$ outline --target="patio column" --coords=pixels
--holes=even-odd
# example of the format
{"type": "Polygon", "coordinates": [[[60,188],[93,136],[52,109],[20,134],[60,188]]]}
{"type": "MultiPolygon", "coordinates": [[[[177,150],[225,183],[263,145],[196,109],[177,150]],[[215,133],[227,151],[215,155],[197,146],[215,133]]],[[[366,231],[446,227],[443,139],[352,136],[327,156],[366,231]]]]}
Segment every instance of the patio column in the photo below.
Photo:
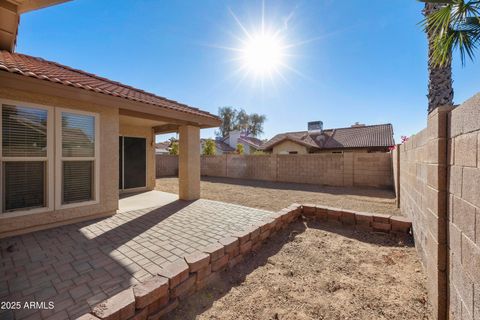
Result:
{"type": "Polygon", "coordinates": [[[200,128],[195,126],[187,125],[183,125],[179,127],[179,198],[183,200],[195,200],[200,198],[200,128]]]}

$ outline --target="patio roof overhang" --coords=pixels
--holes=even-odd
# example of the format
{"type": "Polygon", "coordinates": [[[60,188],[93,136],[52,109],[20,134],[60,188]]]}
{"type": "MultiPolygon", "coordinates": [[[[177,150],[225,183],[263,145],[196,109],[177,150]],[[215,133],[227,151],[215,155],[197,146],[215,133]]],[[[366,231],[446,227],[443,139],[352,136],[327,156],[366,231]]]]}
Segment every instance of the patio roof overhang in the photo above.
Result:
{"type": "Polygon", "coordinates": [[[15,48],[18,30],[18,26],[20,19],[20,15],[27,12],[58,4],[69,1],[71,0],[0,0],[0,50],[6,50],[13,52],[15,48]]]}
{"type": "Polygon", "coordinates": [[[200,114],[193,114],[162,107],[138,101],[129,100],[122,97],[112,96],[97,92],[43,80],[14,73],[0,71],[0,82],[2,87],[47,95],[73,99],[89,103],[99,104],[108,107],[118,107],[120,116],[126,116],[135,118],[153,120],[157,122],[157,125],[153,127],[156,134],[162,133],[177,132],[180,125],[189,125],[201,128],[207,128],[218,127],[221,123],[220,118],[209,116],[204,116],[200,114]]]}
{"type": "Polygon", "coordinates": [[[50,6],[70,1],[72,0],[7,0],[7,2],[9,2],[17,6],[17,9],[18,13],[22,14],[31,11],[44,8],[50,6]]]}

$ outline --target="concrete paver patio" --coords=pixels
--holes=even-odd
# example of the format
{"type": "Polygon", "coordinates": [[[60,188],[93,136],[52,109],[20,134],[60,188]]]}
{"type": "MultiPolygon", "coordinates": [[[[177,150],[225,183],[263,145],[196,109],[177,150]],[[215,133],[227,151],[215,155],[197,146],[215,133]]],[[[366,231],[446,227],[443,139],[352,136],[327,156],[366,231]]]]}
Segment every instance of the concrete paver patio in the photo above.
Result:
{"type": "Polygon", "coordinates": [[[62,319],[75,318],[89,311],[89,306],[97,303],[137,282],[152,276],[162,265],[178,259],[261,219],[271,212],[209,200],[198,200],[193,202],[179,201],[176,196],[157,191],[122,198],[120,202],[119,213],[109,218],[79,223],[0,240],[0,300],[25,302],[34,301],[54,302],[55,308],[51,310],[25,309],[14,311],[0,310],[0,319],[62,319]]]}

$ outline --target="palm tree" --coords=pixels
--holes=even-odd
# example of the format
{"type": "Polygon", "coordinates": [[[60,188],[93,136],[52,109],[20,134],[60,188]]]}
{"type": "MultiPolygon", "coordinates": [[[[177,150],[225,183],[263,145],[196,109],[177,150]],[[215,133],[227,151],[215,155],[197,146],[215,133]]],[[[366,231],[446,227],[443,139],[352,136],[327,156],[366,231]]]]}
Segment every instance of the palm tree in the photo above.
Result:
{"type": "Polygon", "coordinates": [[[480,41],[480,20],[479,16],[480,8],[480,1],[448,0],[420,0],[425,2],[424,14],[425,18],[422,23],[427,34],[429,48],[428,57],[429,82],[428,89],[428,113],[440,106],[449,105],[453,105],[453,91],[451,65],[453,49],[458,49],[461,57],[462,65],[464,65],[467,54],[472,61],[474,58],[474,52],[480,41]]]}

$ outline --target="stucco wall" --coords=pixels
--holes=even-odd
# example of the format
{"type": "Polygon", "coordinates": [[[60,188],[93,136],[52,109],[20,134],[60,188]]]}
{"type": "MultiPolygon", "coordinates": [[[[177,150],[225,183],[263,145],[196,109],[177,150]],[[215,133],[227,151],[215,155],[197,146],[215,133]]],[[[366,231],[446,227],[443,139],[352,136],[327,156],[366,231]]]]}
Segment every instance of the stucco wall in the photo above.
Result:
{"type": "Polygon", "coordinates": [[[33,214],[28,214],[10,217],[13,214],[0,214],[0,237],[37,230],[58,225],[114,214],[118,206],[118,143],[119,121],[118,108],[100,106],[93,103],[87,103],[75,100],[37,94],[34,93],[2,88],[0,86],[0,98],[56,107],[68,108],[98,113],[100,124],[100,178],[99,203],[97,204],[33,214]]]}
{"type": "Polygon", "coordinates": [[[308,152],[306,147],[293,142],[288,140],[283,142],[282,142],[274,146],[272,150],[272,154],[289,154],[289,152],[296,152],[299,154],[307,154],[308,152]]]}
{"type": "Polygon", "coordinates": [[[119,132],[121,136],[134,137],[139,137],[146,138],[147,158],[147,173],[146,171],[147,180],[146,189],[153,190],[155,186],[155,178],[156,174],[155,169],[155,157],[154,134],[153,129],[149,127],[133,126],[121,123],[119,127],[119,132]]]}

